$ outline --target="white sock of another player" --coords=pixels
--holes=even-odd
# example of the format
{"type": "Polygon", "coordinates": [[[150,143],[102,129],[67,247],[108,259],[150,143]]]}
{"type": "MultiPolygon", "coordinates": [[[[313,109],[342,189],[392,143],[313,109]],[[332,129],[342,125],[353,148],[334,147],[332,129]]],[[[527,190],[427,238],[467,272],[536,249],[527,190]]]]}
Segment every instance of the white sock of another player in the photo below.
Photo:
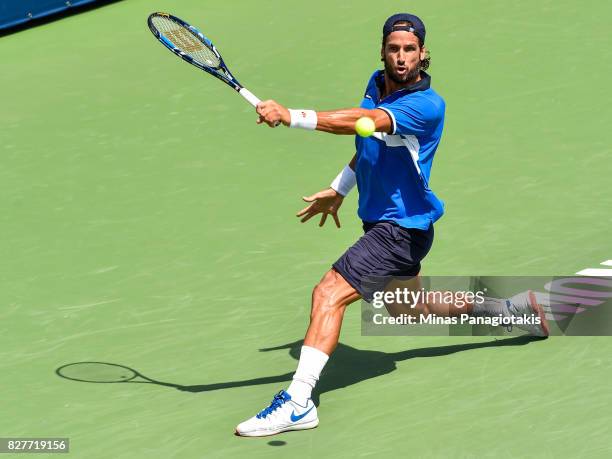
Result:
{"type": "Polygon", "coordinates": [[[293,377],[293,380],[287,391],[293,400],[304,407],[307,403],[323,369],[329,358],[327,354],[315,348],[308,346],[302,346],[298,367],[293,377]]]}

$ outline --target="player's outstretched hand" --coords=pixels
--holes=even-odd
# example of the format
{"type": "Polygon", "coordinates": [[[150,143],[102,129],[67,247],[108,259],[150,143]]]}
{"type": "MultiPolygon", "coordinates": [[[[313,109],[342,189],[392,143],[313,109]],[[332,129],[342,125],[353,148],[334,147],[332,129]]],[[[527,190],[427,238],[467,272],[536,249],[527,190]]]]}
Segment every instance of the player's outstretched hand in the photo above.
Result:
{"type": "Polygon", "coordinates": [[[314,216],[320,213],[322,214],[319,226],[321,227],[324,225],[328,215],[332,215],[337,227],[340,228],[340,222],[337,214],[338,210],[342,204],[344,197],[340,194],[331,188],[328,188],[319,192],[307,197],[303,197],[303,201],[310,203],[309,205],[297,213],[296,216],[301,217],[301,222],[304,223],[314,216]]]}
{"type": "Polygon", "coordinates": [[[256,107],[256,111],[259,116],[257,123],[260,124],[265,123],[270,127],[275,127],[282,123],[287,126],[289,126],[291,121],[289,110],[280,104],[273,100],[267,100],[259,103],[256,107]]]}

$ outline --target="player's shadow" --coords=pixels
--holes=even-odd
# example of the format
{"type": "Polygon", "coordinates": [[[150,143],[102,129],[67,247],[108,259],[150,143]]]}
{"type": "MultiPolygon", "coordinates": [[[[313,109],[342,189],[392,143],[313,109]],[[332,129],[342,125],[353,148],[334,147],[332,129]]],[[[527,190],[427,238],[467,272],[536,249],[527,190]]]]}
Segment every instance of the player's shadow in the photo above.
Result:
{"type": "MultiPolygon", "coordinates": [[[[392,353],[359,349],[340,343],[329,360],[323,372],[322,376],[313,393],[313,400],[318,406],[320,396],[324,393],[349,386],[365,380],[390,373],[396,369],[396,363],[416,358],[420,358],[444,356],[463,351],[486,348],[508,346],[519,346],[543,339],[530,336],[520,336],[511,338],[478,343],[471,343],[414,349],[392,353]]],[[[285,383],[291,380],[294,371],[283,374],[253,379],[200,385],[182,386],[175,385],[177,389],[190,392],[202,392],[240,387],[276,383],[285,383]]],[[[303,340],[274,347],[259,350],[265,352],[288,349],[291,356],[298,361],[303,340]]]]}
{"type": "MultiPolygon", "coordinates": [[[[365,380],[390,373],[396,369],[396,363],[416,358],[445,356],[458,352],[485,348],[526,345],[530,342],[543,339],[529,336],[520,336],[511,338],[478,343],[461,344],[414,349],[392,353],[359,349],[340,343],[325,367],[323,374],[313,394],[313,400],[318,406],[320,396],[324,393],[349,386],[365,380]]],[[[101,383],[148,383],[177,389],[182,391],[195,393],[250,386],[280,383],[285,387],[292,377],[293,371],[282,374],[251,379],[196,385],[184,385],[156,380],[144,375],[126,366],[105,362],[76,362],[59,367],[56,371],[57,375],[64,378],[82,382],[101,383]],[[66,373],[68,367],[71,371],[66,373]]],[[[290,356],[298,361],[303,341],[301,340],[274,347],[259,350],[265,352],[288,349],[290,356]]]]}

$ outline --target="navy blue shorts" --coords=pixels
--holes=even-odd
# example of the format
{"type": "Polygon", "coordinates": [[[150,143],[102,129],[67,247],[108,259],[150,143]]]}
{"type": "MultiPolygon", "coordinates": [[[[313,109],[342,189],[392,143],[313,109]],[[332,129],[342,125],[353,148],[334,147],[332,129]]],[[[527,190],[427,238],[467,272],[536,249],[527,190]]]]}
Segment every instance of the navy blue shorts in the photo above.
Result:
{"type": "Polygon", "coordinates": [[[351,286],[357,290],[364,299],[371,302],[374,291],[381,290],[394,277],[412,277],[417,275],[421,268],[420,262],[427,254],[432,246],[434,235],[433,224],[426,230],[404,228],[393,222],[384,221],[373,223],[364,222],[363,228],[366,233],[334,263],[333,267],[351,286]]]}

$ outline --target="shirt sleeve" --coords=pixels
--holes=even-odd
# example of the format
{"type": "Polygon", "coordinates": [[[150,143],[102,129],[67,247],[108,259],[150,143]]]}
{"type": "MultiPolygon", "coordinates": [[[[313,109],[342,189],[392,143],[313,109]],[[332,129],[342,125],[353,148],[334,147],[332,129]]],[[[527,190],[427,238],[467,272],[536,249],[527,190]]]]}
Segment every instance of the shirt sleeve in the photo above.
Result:
{"type": "Polygon", "coordinates": [[[432,102],[423,97],[415,98],[401,97],[396,100],[388,103],[383,103],[377,107],[387,113],[391,119],[392,123],[392,134],[405,135],[422,135],[431,130],[432,126],[439,120],[441,113],[432,102]]]}

